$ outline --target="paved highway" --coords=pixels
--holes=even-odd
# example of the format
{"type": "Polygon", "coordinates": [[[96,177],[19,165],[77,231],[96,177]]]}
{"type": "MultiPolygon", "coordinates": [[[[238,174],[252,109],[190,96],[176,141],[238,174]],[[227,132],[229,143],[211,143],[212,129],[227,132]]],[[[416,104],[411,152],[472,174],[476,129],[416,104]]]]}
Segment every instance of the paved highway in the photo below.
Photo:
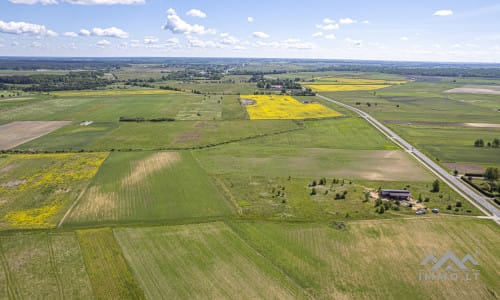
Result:
{"type": "Polygon", "coordinates": [[[317,94],[320,98],[353,111],[369,122],[369,123],[411,155],[419,162],[427,168],[461,195],[493,220],[500,225],[500,211],[483,196],[448,172],[415,148],[409,143],[367,113],[359,109],[330,98],[317,94]]]}

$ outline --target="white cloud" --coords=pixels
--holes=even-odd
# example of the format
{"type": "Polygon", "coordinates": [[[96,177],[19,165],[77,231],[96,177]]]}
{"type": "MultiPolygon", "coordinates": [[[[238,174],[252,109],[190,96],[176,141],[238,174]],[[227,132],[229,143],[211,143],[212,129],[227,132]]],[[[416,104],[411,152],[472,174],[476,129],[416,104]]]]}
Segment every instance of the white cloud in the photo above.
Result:
{"type": "Polygon", "coordinates": [[[461,44],[457,44],[459,43],[453,45],[450,47],[455,48],[461,48],[462,47],[461,44]]]}
{"type": "Polygon", "coordinates": [[[4,33],[15,34],[30,34],[40,36],[46,36],[53,37],[59,35],[53,31],[48,29],[43,25],[34,24],[30,23],[22,22],[4,22],[0,20],[0,32],[4,33]]]}
{"type": "Polygon", "coordinates": [[[337,30],[340,28],[339,24],[333,24],[329,23],[331,24],[318,24],[317,23],[316,28],[321,29],[326,31],[337,30]]]}
{"type": "Polygon", "coordinates": [[[230,45],[234,45],[238,43],[239,41],[239,39],[233,36],[228,35],[224,37],[223,38],[220,42],[223,44],[230,45]]]}
{"type": "Polygon", "coordinates": [[[211,40],[202,40],[195,38],[190,38],[189,40],[188,38],[187,46],[191,48],[221,48],[224,47],[220,44],[211,40]]]}
{"type": "Polygon", "coordinates": [[[453,15],[453,11],[451,10],[439,10],[437,11],[432,15],[437,16],[449,16],[453,15]]]}
{"type": "Polygon", "coordinates": [[[254,32],[253,35],[254,37],[264,39],[270,38],[270,35],[266,34],[268,33],[260,32],[254,32]]]}
{"type": "Polygon", "coordinates": [[[146,44],[152,44],[160,42],[158,41],[160,40],[156,37],[152,36],[148,36],[143,39],[143,42],[146,44]]]}
{"type": "Polygon", "coordinates": [[[168,47],[176,47],[180,45],[180,43],[179,39],[174,37],[175,38],[171,38],[166,41],[165,45],[168,47]]]}
{"type": "Polygon", "coordinates": [[[336,22],[332,19],[328,18],[324,18],[323,21],[323,23],[328,24],[332,24],[336,22]]]}
{"type": "Polygon", "coordinates": [[[247,21],[250,23],[254,22],[254,18],[250,16],[248,18],[247,16],[247,21]]]}
{"type": "Polygon", "coordinates": [[[322,37],[324,35],[323,32],[317,32],[312,35],[312,36],[317,38],[318,37],[322,37]]]}
{"type": "Polygon", "coordinates": [[[324,36],[326,37],[324,38],[332,40],[336,39],[336,36],[333,34],[329,34],[324,36]]]}
{"type": "Polygon", "coordinates": [[[167,11],[167,23],[162,27],[164,30],[168,30],[175,34],[215,34],[215,30],[211,29],[208,29],[203,26],[195,24],[193,25],[186,22],[179,17],[174,9],[170,8],[167,11]]]}
{"type": "Polygon", "coordinates": [[[91,34],[91,33],[89,30],[85,29],[81,29],[78,34],[82,36],[90,36],[91,34]]]}
{"type": "Polygon", "coordinates": [[[97,42],[98,47],[99,46],[106,46],[111,44],[110,42],[104,39],[97,42]]]}
{"type": "Polygon", "coordinates": [[[407,41],[410,39],[408,37],[404,36],[403,35],[400,39],[403,41],[407,41]]]}
{"type": "Polygon", "coordinates": [[[372,23],[368,20],[365,20],[361,22],[364,24],[370,24],[372,23]]]}
{"type": "Polygon", "coordinates": [[[191,9],[185,14],[192,17],[202,18],[206,18],[208,16],[203,11],[196,9],[191,9]]]}
{"type": "Polygon", "coordinates": [[[41,43],[37,41],[33,41],[29,46],[29,47],[34,48],[42,48],[44,47],[42,43],[41,45],[41,43]]]}
{"type": "Polygon", "coordinates": [[[77,33],[73,32],[66,32],[65,31],[64,36],[71,37],[77,37],[78,35],[77,33]]]}
{"type": "Polygon", "coordinates": [[[342,18],[339,20],[340,24],[347,24],[345,25],[357,23],[357,21],[352,19],[348,17],[346,18],[342,18]]]}
{"type": "Polygon", "coordinates": [[[92,35],[106,37],[126,38],[128,38],[130,34],[126,32],[121,29],[115,27],[111,27],[109,28],[93,28],[91,32],[92,35]]]}
{"type": "Polygon", "coordinates": [[[17,4],[24,4],[31,5],[41,3],[39,4],[45,5],[58,4],[57,0],[8,0],[12,3],[17,4]]]}
{"type": "Polygon", "coordinates": [[[351,47],[356,47],[358,48],[362,46],[363,41],[361,40],[356,40],[349,38],[344,39],[349,43],[351,47]]]}

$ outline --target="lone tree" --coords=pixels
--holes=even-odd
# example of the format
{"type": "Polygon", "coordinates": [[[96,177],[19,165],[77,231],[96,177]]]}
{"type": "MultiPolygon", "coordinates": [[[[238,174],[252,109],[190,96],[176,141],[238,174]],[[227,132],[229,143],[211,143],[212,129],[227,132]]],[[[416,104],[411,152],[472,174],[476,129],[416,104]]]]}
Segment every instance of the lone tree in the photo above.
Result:
{"type": "Polygon", "coordinates": [[[474,142],[474,146],[477,147],[484,147],[484,140],[482,139],[478,139],[474,142]]]}
{"type": "Polygon", "coordinates": [[[437,179],[433,182],[432,187],[432,188],[431,192],[435,193],[440,191],[440,184],[438,180],[437,179]]]}
{"type": "Polygon", "coordinates": [[[498,180],[499,176],[499,173],[498,168],[488,167],[485,172],[484,176],[486,180],[493,181],[498,180]]]}

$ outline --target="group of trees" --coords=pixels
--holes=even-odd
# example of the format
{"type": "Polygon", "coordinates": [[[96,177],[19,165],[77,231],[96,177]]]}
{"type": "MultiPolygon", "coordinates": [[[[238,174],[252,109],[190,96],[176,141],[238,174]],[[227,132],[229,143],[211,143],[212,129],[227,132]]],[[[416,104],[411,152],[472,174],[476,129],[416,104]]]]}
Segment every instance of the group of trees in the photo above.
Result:
{"type": "Polygon", "coordinates": [[[495,148],[499,148],[500,146],[500,139],[496,138],[492,140],[494,141],[485,143],[483,139],[478,139],[474,141],[474,146],[477,147],[486,147],[484,146],[495,148]]]}
{"type": "Polygon", "coordinates": [[[22,85],[21,90],[28,92],[44,92],[66,90],[76,90],[93,89],[105,86],[114,82],[112,80],[105,78],[103,72],[91,71],[82,71],[80,72],[70,72],[67,74],[62,75],[46,74],[20,75],[0,76],[0,84],[7,85],[22,85]]]}
{"type": "Polygon", "coordinates": [[[484,175],[485,179],[491,181],[495,181],[499,179],[499,172],[498,168],[490,167],[488,167],[485,172],[484,175]]]}

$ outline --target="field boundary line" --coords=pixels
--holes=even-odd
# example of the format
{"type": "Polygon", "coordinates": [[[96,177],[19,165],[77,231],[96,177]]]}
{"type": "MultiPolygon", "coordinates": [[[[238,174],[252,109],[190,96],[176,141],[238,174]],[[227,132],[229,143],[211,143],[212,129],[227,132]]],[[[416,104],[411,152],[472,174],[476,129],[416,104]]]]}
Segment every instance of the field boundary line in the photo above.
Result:
{"type": "MultiPolygon", "coordinates": [[[[243,243],[253,251],[256,255],[260,257],[265,261],[269,262],[270,265],[278,272],[293,283],[298,289],[310,298],[308,299],[315,299],[315,297],[304,287],[294,278],[286,273],[285,270],[280,267],[270,258],[254,247],[253,248],[252,244],[242,237],[234,227],[230,223],[232,222],[227,222],[227,220],[222,221],[236,236],[243,243]]],[[[289,291],[292,292],[294,291],[289,291]]]]}
{"type": "Polygon", "coordinates": [[[74,208],[79,202],[83,195],[87,190],[90,185],[90,183],[85,187],[84,187],[76,199],[58,223],[56,227],[58,229],[61,227],[66,219],[73,210],[74,208]]]}

